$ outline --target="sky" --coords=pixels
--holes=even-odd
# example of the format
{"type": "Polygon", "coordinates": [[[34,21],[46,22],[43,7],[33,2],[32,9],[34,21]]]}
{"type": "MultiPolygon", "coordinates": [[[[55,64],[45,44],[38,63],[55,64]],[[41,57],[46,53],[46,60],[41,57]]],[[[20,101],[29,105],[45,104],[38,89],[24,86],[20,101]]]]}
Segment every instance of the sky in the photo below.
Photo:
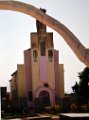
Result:
{"type": "MultiPolygon", "coordinates": [[[[9,82],[7,82],[11,79],[11,75],[17,68],[17,64],[24,64],[23,51],[31,47],[30,44],[30,33],[32,32],[36,32],[36,23],[35,25],[36,20],[30,16],[27,15],[22,13],[8,10],[0,10],[0,86],[7,86],[9,91],[9,82]]],[[[89,0],[18,0],[18,1],[27,3],[34,6],[38,8],[44,8],[47,10],[47,14],[51,16],[62,23],[63,24],[70,30],[74,33],[74,34],[86,48],[89,48],[89,39],[88,41],[89,35],[89,0]]],[[[52,28],[47,27],[47,31],[49,32],[53,32],[54,33],[53,37],[54,41],[54,48],[57,50],[59,50],[59,63],[65,64],[64,65],[64,83],[65,93],[71,93],[72,91],[71,87],[75,84],[76,81],[79,82],[78,73],[83,70],[86,66],[82,63],[79,60],[64,40],[58,33],[51,29],[52,28]]]]}

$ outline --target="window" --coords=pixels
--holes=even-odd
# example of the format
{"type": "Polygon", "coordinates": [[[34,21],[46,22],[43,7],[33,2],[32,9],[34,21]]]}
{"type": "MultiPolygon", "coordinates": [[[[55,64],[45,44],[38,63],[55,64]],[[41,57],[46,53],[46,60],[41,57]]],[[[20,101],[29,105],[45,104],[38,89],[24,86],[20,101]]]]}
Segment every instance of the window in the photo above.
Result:
{"type": "Polygon", "coordinates": [[[40,44],[41,56],[45,56],[45,40],[40,40],[40,44]]]}
{"type": "Polygon", "coordinates": [[[48,83],[44,83],[44,87],[49,87],[48,83]]]}
{"type": "Polygon", "coordinates": [[[37,50],[34,50],[33,52],[33,56],[34,62],[37,62],[38,55],[37,50]]]}
{"type": "Polygon", "coordinates": [[[53,56],[53,52],[50,48],[50,50],[48,50],[48,56],[49,62],[52,62],[53,56]]]}
{"type": "Polygon", "coordinates": [[[28,97],[29,101],[32,101],[33,99],[32,91],[29,91],[28,93],[28,97]]]}

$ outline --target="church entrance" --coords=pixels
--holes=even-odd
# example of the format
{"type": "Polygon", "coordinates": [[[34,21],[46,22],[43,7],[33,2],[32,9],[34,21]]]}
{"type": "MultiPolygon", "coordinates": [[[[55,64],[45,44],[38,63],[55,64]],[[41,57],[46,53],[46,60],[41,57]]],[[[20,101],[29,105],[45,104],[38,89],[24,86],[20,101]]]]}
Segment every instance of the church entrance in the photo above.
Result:
{"type": "Polygon", "coordinates": [[[40,91],[40,92],[37,98],[35,98],[35,108],[38,109],[42,109],[47,106],[50,106],[50,96],[49,92],[45,91],[47,90],[44,90],[40,91]]]}
{"type": "Polygon", "coordinates": [[[51,105],[50,104],[50,94],[46,91],[44,90],[39,93],[39,98],[41,101],[43,107],[51,105]]]}

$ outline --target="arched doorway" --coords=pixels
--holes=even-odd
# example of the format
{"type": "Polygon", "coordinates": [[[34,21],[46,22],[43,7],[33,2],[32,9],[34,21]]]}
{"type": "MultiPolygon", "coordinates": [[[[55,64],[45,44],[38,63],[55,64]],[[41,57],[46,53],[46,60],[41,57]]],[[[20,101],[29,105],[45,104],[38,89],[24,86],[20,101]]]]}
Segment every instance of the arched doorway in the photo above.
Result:
{"type": "Polygon", "coordinates": [[[44,103],[44,106],[48,106],[49,105],[53,107],[55,104],[55,92],[51,87],[47,87],[39,86],[39,87],[35,89],[33,97],[34,101],[36,106],[38,106],[39,103],[41,107],[41,103],[44,103]],[[46,104],[46,102],[47,102],[47,103],[46,104]]]}
{"type": "Polygon", "coordinates": [[[40,92],[39,95],[39,99],[40,99],[43,106],[43,107],[51,105],[50,104],[50,94],[45,90],[44,90],[40,92]]]}

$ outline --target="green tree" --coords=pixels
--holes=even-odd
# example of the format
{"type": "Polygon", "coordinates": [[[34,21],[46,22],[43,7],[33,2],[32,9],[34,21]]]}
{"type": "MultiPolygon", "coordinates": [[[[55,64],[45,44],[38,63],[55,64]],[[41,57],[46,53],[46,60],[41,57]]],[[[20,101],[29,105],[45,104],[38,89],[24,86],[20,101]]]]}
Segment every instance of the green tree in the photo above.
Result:
{"type": "Polygon", "coordinates": [[[83,71],[79,72],[78,74],[79,80],[80,78],[79,84],[76,82],[74,86],[72,88],[73,92],[78,94],[89,99],[89,69],[87,66],[83,71]]]}
{"type": "Polygon", "coordinates": [[[87,66],[84,70],[78,73],[78,76],[80,80],[79,84],[79,88],[78,91],[79,89],[79,94],[89,99],[89,68],[87,66]]]}

